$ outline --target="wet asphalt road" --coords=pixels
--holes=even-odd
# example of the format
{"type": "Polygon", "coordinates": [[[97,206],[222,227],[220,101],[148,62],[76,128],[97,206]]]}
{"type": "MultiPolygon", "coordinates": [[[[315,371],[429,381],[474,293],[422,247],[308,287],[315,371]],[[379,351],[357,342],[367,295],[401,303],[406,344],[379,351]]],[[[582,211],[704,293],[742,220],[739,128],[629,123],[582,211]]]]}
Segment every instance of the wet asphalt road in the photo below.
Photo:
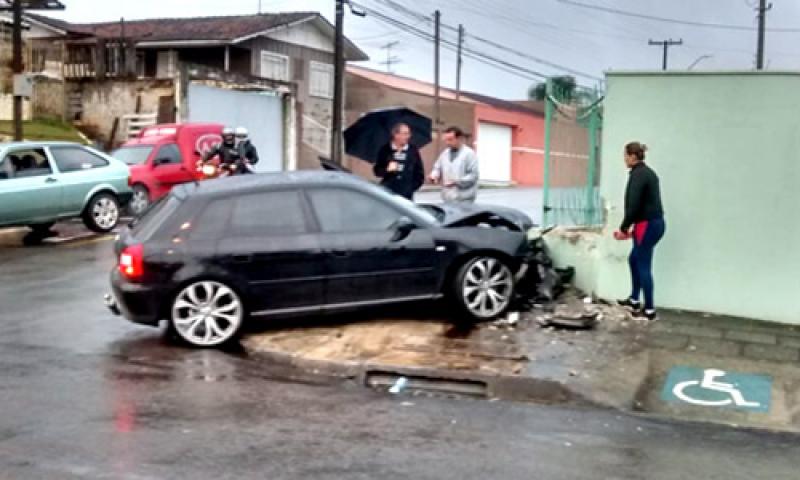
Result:
{"type": "Polygon", "coordinates": [[[136,327],[108,314],[101,303],[112,258],[109,240],[68,246],[0,250],[0,479],[268,479],[293,478],[322,479],[678,479],[796,479],[800,458],[800,437],[639,418],[605,411],[446,398],[392,397],[348,383],[339,383],[278,369],[249,360],[239,352],[191,351],[167,343],[157,330],[136,327]]]}

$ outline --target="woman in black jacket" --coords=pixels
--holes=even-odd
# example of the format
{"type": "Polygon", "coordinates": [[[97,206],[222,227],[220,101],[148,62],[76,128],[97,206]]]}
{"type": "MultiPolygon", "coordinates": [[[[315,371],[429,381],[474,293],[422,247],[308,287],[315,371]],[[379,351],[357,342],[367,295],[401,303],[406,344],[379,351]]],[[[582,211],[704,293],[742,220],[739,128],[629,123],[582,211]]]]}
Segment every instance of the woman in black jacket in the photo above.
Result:
{"type": "Polygon", "coordinates": [[[392,141],[380,150],[374,168],[374,174],[382,179],[381,184],[394,193],[413,201],[414,193],[423,185],[425,177],[424,166],[418,149],[413,145],[409,143],[411,138],[411,131],[409,126],[401,123],[392,128],[392,141]]]}
{"type": "Polygon", "coordinates": [[[652,268],[654,249],[665,233],[664,213],[661,199],[659,177],[645,162],[647,147],[639,142],[632,142],[625,146],[625,162],[630,171],[625,196],[625,216],[619,230],[615,234],[615,238],[622,240],[633,238],[633,247],[629,260],[632,282],[632,292],[629,298],[619,301],[619,304],[632,310],[635,316],[653,320],[657,319],[653,296],[653,281],[652,268]],[[640,293],[644,293],[644,306],[640,301],[640,293]]]}

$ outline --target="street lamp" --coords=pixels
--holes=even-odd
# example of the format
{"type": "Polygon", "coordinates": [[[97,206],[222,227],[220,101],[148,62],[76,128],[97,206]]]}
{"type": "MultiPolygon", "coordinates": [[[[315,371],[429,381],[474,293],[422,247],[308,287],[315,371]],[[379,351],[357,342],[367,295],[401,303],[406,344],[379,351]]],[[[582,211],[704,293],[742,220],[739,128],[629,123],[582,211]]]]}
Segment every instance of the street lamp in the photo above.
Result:
{"type": "Polygon", "coordinates": [[[689,65],[688,70],[693,70],[693,68],[704,60],[713,58],[713,55],[707,54],[699,57],[693,62],[689,65]]]}

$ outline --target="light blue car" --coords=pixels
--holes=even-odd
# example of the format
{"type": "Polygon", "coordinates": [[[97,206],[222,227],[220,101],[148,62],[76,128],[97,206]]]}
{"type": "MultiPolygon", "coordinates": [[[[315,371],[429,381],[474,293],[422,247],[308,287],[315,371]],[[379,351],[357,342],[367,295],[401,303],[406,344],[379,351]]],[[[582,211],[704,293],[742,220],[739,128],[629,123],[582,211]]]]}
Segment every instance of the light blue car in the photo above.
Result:
{"type": "Polygon", "coordinates": [[[64,219],[80,217],[88,228],[99,233],[109,232],[117,226],[123,208],[131,198],[132,192],[128,186],[129,170],[126,164],[96,150],[76,143],[56,142],[25,142],[21,143],[0,143],[0,227],[15,226],[28,226],[45,236],[55,222],[64,219]]]}

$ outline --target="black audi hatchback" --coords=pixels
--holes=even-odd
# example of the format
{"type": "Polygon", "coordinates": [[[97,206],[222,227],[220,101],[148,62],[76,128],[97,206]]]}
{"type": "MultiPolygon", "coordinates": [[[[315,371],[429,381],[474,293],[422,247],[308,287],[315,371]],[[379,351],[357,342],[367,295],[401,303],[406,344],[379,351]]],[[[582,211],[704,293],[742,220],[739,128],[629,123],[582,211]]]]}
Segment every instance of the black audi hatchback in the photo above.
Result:
{"type": "Polygon", "coordinates": [[[499,317],[510,307],[517,279],[525,273],[528,250],[526,232],[532,225],[530,219],[518,211],[500,208],[419,206],[347,173],[316,171],[234,177],[180,186],[122,233],[115,245],[118,261],[111,278],[112,294],[105,297],[109,308],[134,322],[154,326],[167,319],[170,329],[189,344],[200,347],[218,346],[236,338],[245,321],[279,316],[324,313],[372,306],[449,297],[463,317],[479,321],[499,317]]]}

